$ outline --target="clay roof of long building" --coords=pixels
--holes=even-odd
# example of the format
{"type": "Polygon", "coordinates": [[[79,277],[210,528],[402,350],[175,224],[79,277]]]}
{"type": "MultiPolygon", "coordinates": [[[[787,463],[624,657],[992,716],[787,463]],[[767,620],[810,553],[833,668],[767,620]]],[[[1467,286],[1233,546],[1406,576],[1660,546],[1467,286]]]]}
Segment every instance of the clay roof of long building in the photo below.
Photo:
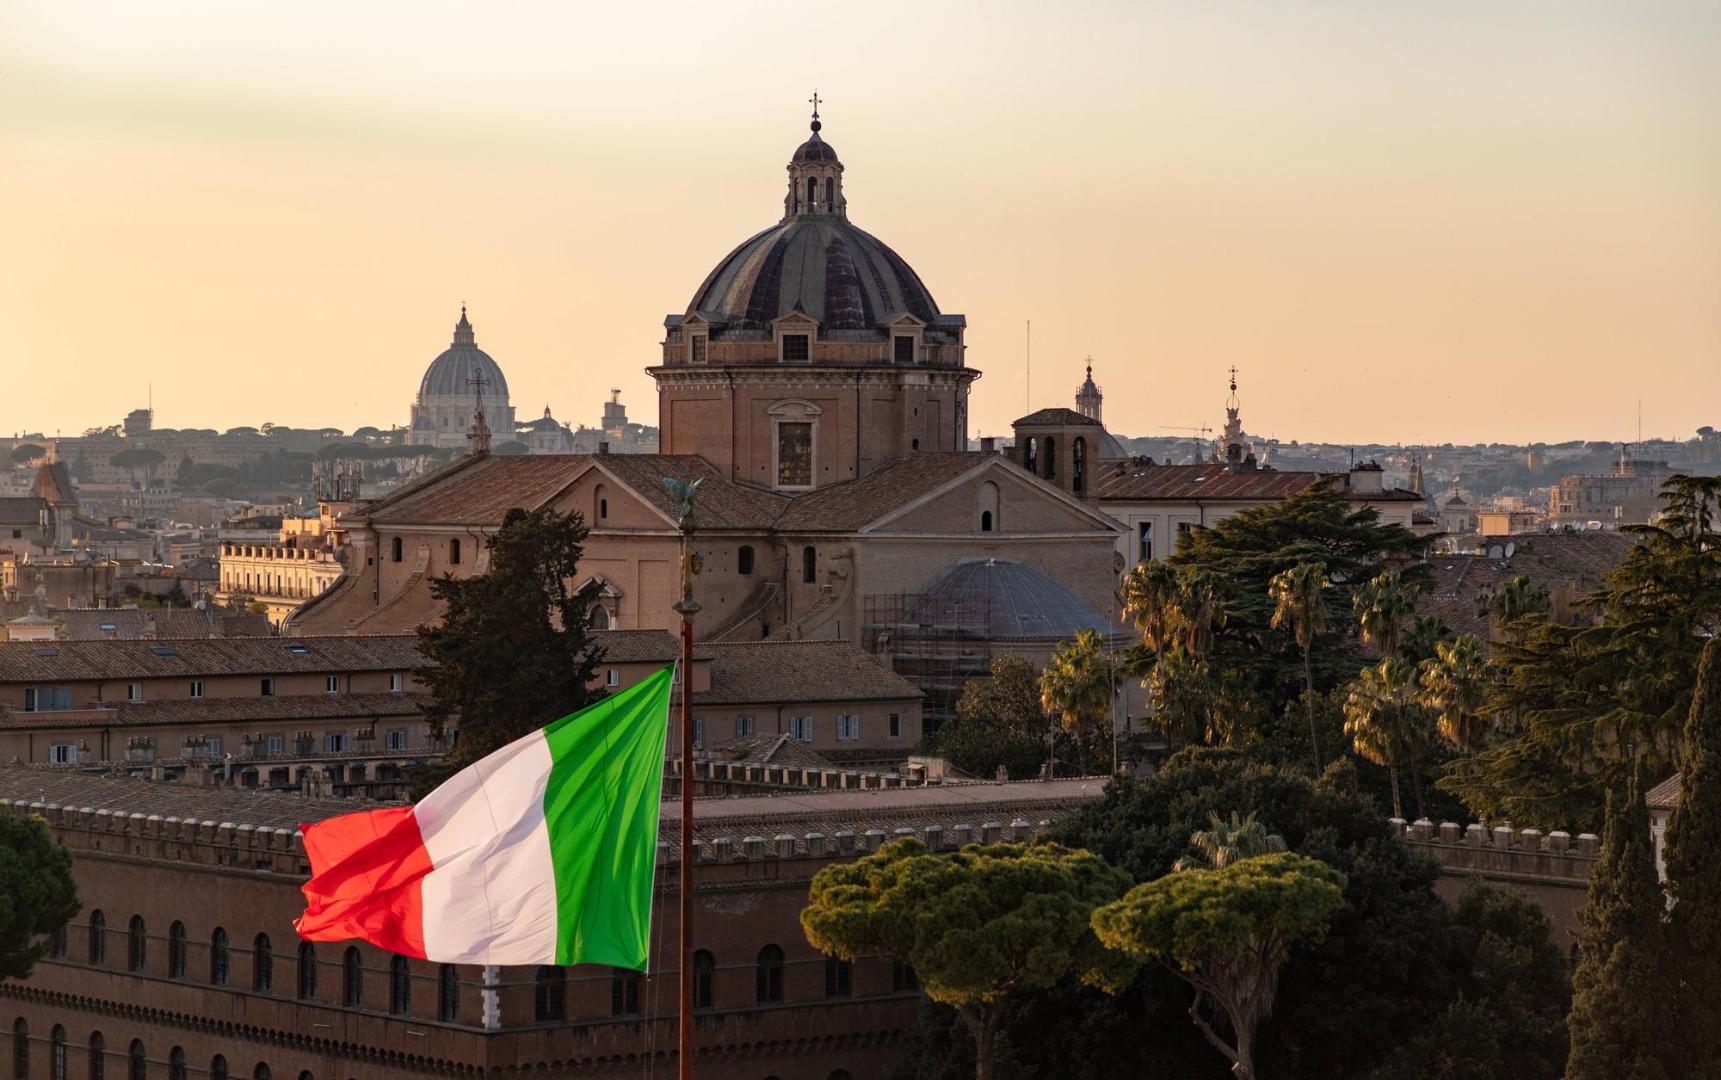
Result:
{"type": "Polygon", "coordinates": [[[215,723],[345,719],[363,720],[420,715],[429,695],[407,691],[268,696],[246,696],[117,703],[111,708],[70,711],[14,711],[0,705],[0,729],[59,729],[215,723]]]}
{"type": "Polygon", "coordinates": [[[226,675],[311,673],[413,669],[424,664],[413,634],[277,638],[259,637],[203,639],[0,642],[0,682],[44,682],[226,675]]]}
{"type": "Polygon", "coordinates": [[[694,705],[917,700],[923,696],[919,690],[852,642],[835,640],[810,641],[772,641],[696,644],[694,658],[710,659],[711,689],[693,694],[694,705]]]}

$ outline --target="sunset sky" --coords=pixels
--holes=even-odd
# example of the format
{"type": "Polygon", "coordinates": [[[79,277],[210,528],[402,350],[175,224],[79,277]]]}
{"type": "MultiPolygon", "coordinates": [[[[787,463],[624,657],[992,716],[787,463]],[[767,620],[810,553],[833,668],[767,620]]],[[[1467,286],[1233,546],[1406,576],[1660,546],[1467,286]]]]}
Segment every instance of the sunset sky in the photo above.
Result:
{"type": "Polygon", "coordinates": [[[5,1],[0,16],[0,315],[5,334],[0,434],[114,424],[152,388],[159,426],[403,424],[423,369],[444,346],[465,299],[482,345],[505,369],[520,416],[595,422],[609,386],[620,387],[634,419],[656,422],[650,378],[663,325],[728,249],[780,217],[785,162],[806,133],[808,95],[820,91],[826,136],[843,157],[850,216],[915,266],[943,310],[968,316],[974,434],[1000,433],[1031,405],[1069,404],[1091,353],[1113,431],[1132,436],[1221,421],[1227,367],[1239,367],[1246,427],[1258,435],[1338,441],[1512,441],[1631,437],[1641,396],[1646,434],[1687,435],[1721,413],[1721,3],[1297,2],[667,4],[5,1]],[[1024,382],[1024,321],[1033,322],[1032,391],[1024,382]]]}

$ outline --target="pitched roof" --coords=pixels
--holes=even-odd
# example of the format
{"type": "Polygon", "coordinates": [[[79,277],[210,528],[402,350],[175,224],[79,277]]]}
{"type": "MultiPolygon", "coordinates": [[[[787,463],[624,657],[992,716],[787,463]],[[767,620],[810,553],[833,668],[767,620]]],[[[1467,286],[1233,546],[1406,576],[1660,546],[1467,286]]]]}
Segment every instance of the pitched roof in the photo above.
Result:
{"type": "Polygon", "coordinates": [[[35,526],[39,524],[41,511],[43,504],[41,500],[35,497],[8,497],[0,497],[0,524],[14,527],[26,525],[35,526]]]}
{"type": "Polygon", "coordinates": [[[615,663],[672,663],[680,656],[680,644],[676,636],[665,630],[608,630],[589,632],[589,637],[601,645],[605,661],[615,663]]]}
{"type": "Polygon", "coordinates": [[[1504,584],[1519,576],[1527,576],[1538,585],[1551,590],[1573,584],[1580,595],[1599,585],[1604,575],[1622,561],[1636,541],[1631,535],[1614,532],[1535,534],[1483,538],[1482,549],[1490,554],[1434,554],[1426,560],[1433,579],[1416,601],[1419,614],[1439,616],[1454,633],[1486,636],[1492,626],[1487,603],[1504,584]],[[1509,544],[1513,554],[1504,554],[1509,544]]]}
{"type": "Polygon", "coordinates": [[[108,608],[104,609],[76,609],[57,611],[54,616],[60,627],[61,638],[65,640],[144,639],[192,639],[216,636],[216,622],[209,610],[190,608],[108,608]]]}
{"type": "Polygon", "coordinates": [[[1645,796],[1647,808],[1669,810],[1677,808],[1681,798],[1682,778],[1678,772],[1649,789],[1645,796]]]}
{"type": "Polygon", "coordinates": [[[733,483],[724,478],[705,458],[695,455],[643,454],[608,454],[594,456],[589,460],[628,486],[672,521],[676,519],[679,503],[664,483],[666,478],[704,481],[696,498],[696,521],[698,529],[725,528],[761,530],[770,527],[790,501],[782,495],[733,483]]]}
{"type": "Polygon", "coordinates": [[[1012,427],[1049,426],[1101,426],[1099,421],[1066,407],[1050,407],[1038,410],[1014,421],[1012,427]]]}
{"type": "Polygon", "coordinates": [[[268,638],[226,638],[165,641],[129,640],[98,641],[0,642],[0,681],[41,682],[247,674],[322,673],[416,669],[425,663],[413,634],[268,638]]]}
{"type": "Polygon", "coordinates": [[[0,767],[0,800],[23,800],[124,813],[138,813],[288,829],[355,811],[351,800],[316,800],[297,795],[93,774],[72,769],[11,765],[0,767]]]}
{"type": "Polygon", "coordinates": [[[413,692],[224,697],[143,702],[122,702],[112,709],[80,710],[76,713],[12,711],[0,706],[0,728],[25,729],[215,723],[410,717],[420,715],[429,695],[413,692]]]}
{"type": "Polygon", "coordinates": [[[916,453],[887,461],[866,476],[821,488],[797,496],[777,520],[776,527],[783,530],[852,531],[862,527],[960,477],[987,464],[1004,462],[998,455],[981,452],[916,453]]]}
{"type": "Polygon", "coordinates": [[[1217,500],[1276,500],[1304,491],[1328,478],[1323,474],[1312,472],[1284,472],[1263,468],[1238,470],[1216,463],[1184,465],[1125,463],[1118,468],[1094,470],[1092,484],[1093,497],[1101,501],[1206,499],[1217,500]]]}
{"type": "Polygon", "coordinates": [[[710,689],[692,695],[695,706],[745,704],[915,700],[923,696],[919,690],[852,642],[830,640],[822,641],[771,641],[696,644],[693,656],[710,660],[710,689]]]}
{"type": "Polygon", "coordinates": [[[515,507],[536,508],[560,490],[585,466],[585,455],[489,455],[462,457],[446,467],[406,485],[359,512],[374,524],[407,524],[498,525],[507,510],[515,507]]]}
{"type": "Polygon", "coordinates": [[[750,764],[767,764],[800,768],[829,769],[837,767],[832,761],[786,734],[753,734],[709,745],[705,749],[705,756],[724,761],[744,761],[750,764]]]}
{"type": "Polygon", "coordinates": [[[38,467],[32,488],[32,495],[52,503],[76,503],[76,498],[72,481],[68,468],[64,462],[44,462],[38,467]]]}

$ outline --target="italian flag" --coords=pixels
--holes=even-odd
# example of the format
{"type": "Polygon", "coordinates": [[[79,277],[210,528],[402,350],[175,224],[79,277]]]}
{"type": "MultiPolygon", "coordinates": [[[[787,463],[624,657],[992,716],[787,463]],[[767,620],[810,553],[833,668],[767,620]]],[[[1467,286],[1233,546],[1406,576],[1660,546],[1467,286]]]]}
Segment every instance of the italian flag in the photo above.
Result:
{"type": "Polygon", "coordinates": [[[639,970],[646,966],[672,667],[664,668],[631,688],[550,724],[465,768],[413,806],[344,815],[301,827],[313,874],[303,887],[307,910],[294,924],[306,940],[361,939],[393,952],[443,963],[526,965],[597,963],[639,970]]]}

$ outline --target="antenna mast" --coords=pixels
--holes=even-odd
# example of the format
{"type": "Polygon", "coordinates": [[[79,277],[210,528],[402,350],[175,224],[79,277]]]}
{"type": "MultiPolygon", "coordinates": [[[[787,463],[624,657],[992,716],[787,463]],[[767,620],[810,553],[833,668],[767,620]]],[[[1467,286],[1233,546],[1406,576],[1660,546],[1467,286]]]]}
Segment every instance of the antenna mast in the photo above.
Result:
{"type": "Polygon", "coordinates": [[[1031,319],[1025,322],[1025,405],[1024,410],[1025,414],[1032,411],[1031,392],[1031,319]]]}

